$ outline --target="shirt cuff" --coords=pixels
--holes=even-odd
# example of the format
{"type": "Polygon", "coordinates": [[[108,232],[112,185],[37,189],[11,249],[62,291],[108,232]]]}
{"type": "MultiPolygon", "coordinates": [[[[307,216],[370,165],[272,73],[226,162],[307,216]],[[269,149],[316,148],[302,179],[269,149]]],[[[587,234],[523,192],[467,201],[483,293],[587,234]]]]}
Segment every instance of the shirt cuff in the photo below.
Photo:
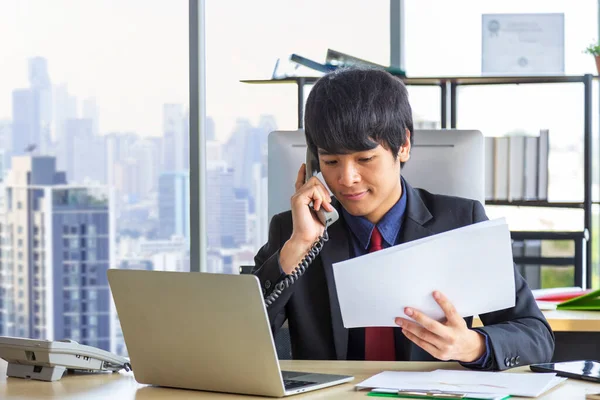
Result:
{"type": "Polygon", "coordinates": [[[474,330],[485,337],[485,351],[483,355],[478,359],[472,362],[462,362],[461,364],[468,367],[472,367],[485,368],[489,361],[491,352],[490,350],[489,337],[486,332],[476,329],[474,330]]]}
{"type": "Polygon", "coordinates": [[[285,278],[287,275],[283,270],[279,261],[279,256],[278,254],[277,261],[280,274],[278,281],[279,281],[285,278]]]}

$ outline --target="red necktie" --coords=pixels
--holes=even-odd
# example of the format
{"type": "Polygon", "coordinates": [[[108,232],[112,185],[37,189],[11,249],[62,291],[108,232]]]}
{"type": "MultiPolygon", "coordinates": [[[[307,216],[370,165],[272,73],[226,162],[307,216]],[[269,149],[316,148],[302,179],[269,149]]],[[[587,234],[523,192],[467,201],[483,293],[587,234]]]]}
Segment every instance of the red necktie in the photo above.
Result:
{"type": "MultiPolygon", "coordinates": [[[[395,354],[394,331],[392,327],[367,327],[365,330],[365,360],[370,361],[395,361],[395,354]]],[[[373,228],[369,249],[369,253],[383,249],[382,242],[382,237],[377,227],[373,228]]]]}

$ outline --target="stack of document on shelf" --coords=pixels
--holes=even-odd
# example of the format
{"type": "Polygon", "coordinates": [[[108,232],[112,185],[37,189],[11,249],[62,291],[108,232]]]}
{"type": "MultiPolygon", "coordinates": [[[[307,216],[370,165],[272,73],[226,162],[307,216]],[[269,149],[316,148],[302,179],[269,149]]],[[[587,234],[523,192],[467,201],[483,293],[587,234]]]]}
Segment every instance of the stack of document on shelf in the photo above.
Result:
{"type": "Polygon", "coordinates": [[[332,265],[343,322],[346,328],[377,326],[395,326],[395,317],[410,318],[403,313],[405,307],[410,306],[437,320],[445,318],[443,312],[432,296],[434,289],[442,292],[452,303],[461,316],[471,316],[513,307],[515,303],[515,286],[510,233],[504,218],[471,225],[413,241],[332,265]]]}
{"type": "Polygon", "coordinates": [[[448,394],[463,395],[470,398],[493,399],[511,396],[537,397],[566,380],[566,378],[557,377],[554,373],[512,373],[444,370],[436,370],[431,372],[409,372],[387,371],[378,374],[356,385],[356,390],[371,389],[375,392],[382,393],[395,393],[400,394],[408,392],[448,394]]]}

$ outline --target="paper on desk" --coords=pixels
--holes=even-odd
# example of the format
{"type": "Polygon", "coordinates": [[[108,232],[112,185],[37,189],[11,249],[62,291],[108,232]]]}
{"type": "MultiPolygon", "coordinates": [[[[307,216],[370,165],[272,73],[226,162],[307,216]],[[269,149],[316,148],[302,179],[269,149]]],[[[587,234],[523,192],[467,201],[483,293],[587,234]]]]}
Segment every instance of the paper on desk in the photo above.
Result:
{"type": "Polygon", "coordinates": [[[334,264],[333,269],[343,322],[346,328],[377,326],[395,326],[394,317],[407,317],[402,310],[408,306],[415,308],[435,319],[440,320],[445,316],[431,295],[434,290],[439,290],[449,298],[461,316],[477,315],[515,306],[515,293],[511,241],[508,227],[503,219],[499,219],[475,224],[403,244],[334,264]]]}
{"type": "Polygon", "coordinates": [[[514,396],[537,397],[567,379],[558,377],[553,373],[513,373],[466,371],[437,370],[430,372],[409,372],[387,371],[378,374],[356,385],[356,389],[369,389],[373,388],[397,390],[432,391],[441,391],[445,393],[465,394],[472,393],[485,394],[509,394],[514,396]]]}

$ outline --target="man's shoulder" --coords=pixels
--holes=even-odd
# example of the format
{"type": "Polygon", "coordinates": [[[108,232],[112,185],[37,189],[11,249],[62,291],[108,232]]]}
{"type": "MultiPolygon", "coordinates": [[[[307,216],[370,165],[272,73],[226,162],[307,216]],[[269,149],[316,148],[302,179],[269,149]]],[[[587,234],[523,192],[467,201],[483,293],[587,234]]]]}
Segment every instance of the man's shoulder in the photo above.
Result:
{"type": "Polygon", "coordinates": [[[428,206],[437,206],[459,208],[464,208],[471,209],[479,202],[476,200],[461,197],[446,195],[432,193],[424,189],[418,188],[413,188],[417,193],[423,202],[428,206]]]}
{"type": "Polygon", "coordinates": [[[424,189],[416,188],[414,190],[433,217],[431,222],[435,224],[441,223],[450,227],[456,227],[475,222],[474,219],[474,214],[477,207],[483,208],[477,200],[453,196],[432,193],[424,189]]]}
{"type": "Polygon", "coordinates": [[[269,223],[278,225],[280,229],[284,229],[288,227],[291,229],[292,225],[292,214],[291,210],[287,210],[274,215],[269,223]]]}

